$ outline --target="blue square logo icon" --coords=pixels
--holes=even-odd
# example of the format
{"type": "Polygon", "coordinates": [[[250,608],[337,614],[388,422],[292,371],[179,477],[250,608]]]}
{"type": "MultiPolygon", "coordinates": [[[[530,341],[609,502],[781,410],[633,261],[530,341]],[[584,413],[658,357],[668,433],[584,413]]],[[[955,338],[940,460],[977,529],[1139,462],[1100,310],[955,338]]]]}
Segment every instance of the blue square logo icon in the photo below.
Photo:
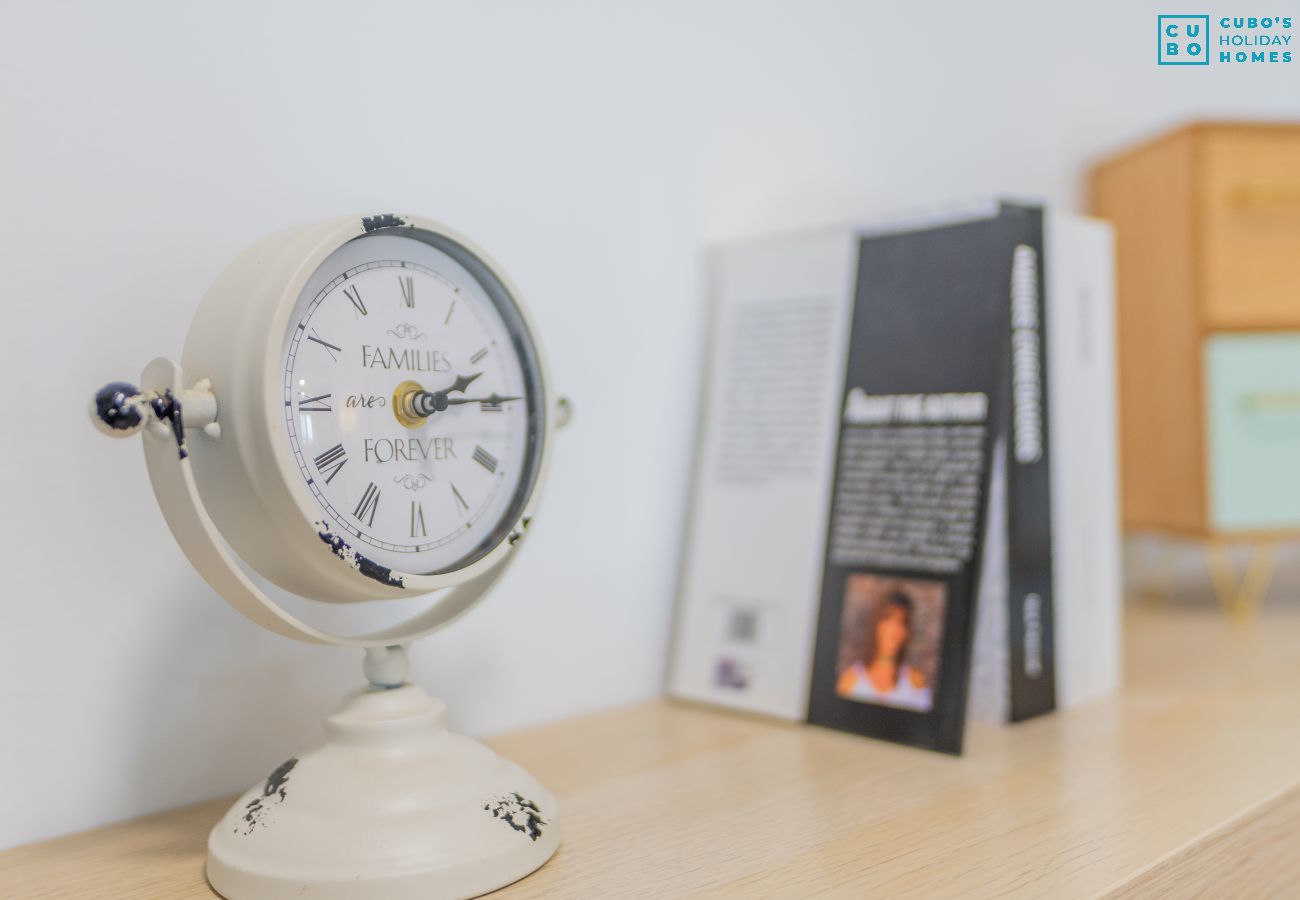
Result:
{"type": "Polygon", "coordinates": [[[1208,65],[1210,61],[1209,46],[1209,15],[1159,15],[1158,20],[1158,65],[1208,65]]]}

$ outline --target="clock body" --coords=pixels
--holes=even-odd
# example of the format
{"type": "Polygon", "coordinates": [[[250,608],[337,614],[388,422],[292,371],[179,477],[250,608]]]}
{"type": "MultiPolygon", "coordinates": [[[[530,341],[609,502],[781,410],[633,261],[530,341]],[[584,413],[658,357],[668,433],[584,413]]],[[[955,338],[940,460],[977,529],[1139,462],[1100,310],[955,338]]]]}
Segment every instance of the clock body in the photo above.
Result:
{"type": "Polygon", "coordinates": [[[555,797],[528,772],[444,726],[445,705],[408,681],[407,644],[470,610],[504,572],[534,517],[555,428],[567,417],[568,405],[554,396],[534,330],[507,276],[474,244],[439,223],[411,216],[347,217],[273,234],[241,253],[215,280],[194,317],[180,363],[162,356],[145,365],[138,386],[115,381],[98,389],[89,409],[96,427],[117,438],[142,433],[145,462],[159,507],[177,543],[206,582],[241,614],[275,633],[308,642],[365,648],[366,689],[352,692],[326,725],[326,745],[283,762],[232,806],[208,837],[207,878],[221,896],[268,900],[307,891],[344,900],[406,900],[411,897],[478,896],[520,879],[550,859],[561,841],[555,797]],[[399,603],[396,620],[364,634],[341,634],[316,626],[284,605],[284,591],[312,600],[345,603],[429,595],[416,611],[399,603]]]}
{"type": "Polygon", "coordinates": [[[443,225],[416,216],[347,217],[281,232],[252,245],[226,268],[203,299],[187,338],[182,361],[186,380],[208,379],[216,399],[220,438],[189,441],[194,480],[209,514],[225,540],[247,566],[284,589],[311,599],[339,602],[405,597],[466,583],[506,563],[532,518],[545,473],[556,403],[534,330],[511,282],[479,248],[443,225]]]}

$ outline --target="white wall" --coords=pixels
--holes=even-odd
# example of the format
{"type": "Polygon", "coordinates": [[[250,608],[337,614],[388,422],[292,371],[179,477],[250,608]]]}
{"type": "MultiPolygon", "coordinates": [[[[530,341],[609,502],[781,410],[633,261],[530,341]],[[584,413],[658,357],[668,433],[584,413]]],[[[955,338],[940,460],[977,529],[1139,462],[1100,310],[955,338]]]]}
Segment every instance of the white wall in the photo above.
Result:
{"type": "Polygon", "coordinates": [[[282,226],[348,212],[415,211],[444,220],[475,238],[506,266],[532,306],[560,388],[575,398],[576,423],[560,436],[546,502],[526,552],[492,599],[459,625],[416,646],[415,677],[450,701],[456,726],[480,734],[651,697],[660,687],[688,464],[699,337],[697,252],[702,239],[1010,192],[1074,204],[1086,160],[1191,115],[1279,116],[1300,114],[1297,66],[1172,71],[1154,66],[1155,6],[1124,0],[1091,3],[695,2],[241,3],[6,3],[0,33],[0,298],[4,325],[0,372],[10,393],[0,452],[7,571],[0,619],[0,847],[243,788],[318,736],[319,718],[360,675],[356,652],[299,646],[261,632],[225,607],[189,569],[158,515],[135,442],[100,439],[83,418],[89,392],[110,378],[133,379],[152,356],[179,353],[192,312],[211,278],[245,243],[282,226]]]}

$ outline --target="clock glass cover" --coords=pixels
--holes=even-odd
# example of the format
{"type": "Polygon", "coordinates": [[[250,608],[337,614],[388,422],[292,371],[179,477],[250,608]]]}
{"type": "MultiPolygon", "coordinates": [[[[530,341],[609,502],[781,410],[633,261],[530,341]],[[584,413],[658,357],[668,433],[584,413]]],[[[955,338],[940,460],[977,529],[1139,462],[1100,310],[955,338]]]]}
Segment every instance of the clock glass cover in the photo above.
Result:
{"type": "Polygon", "coordinates": [[[308,281],[291,315],[282,358],[283,400],[288,443],[300,476],[319,508],[318,520],[369,558],[400,573],[435,574],[463,568],[487,554],[505,538],[523,510],[536,479],[544,423],[540,371],[536,350],[526,325],[506,286],[468,248],[433,232],[401,229],[399,234],[383,230],[354,239],[331,254],[308,281]]]}

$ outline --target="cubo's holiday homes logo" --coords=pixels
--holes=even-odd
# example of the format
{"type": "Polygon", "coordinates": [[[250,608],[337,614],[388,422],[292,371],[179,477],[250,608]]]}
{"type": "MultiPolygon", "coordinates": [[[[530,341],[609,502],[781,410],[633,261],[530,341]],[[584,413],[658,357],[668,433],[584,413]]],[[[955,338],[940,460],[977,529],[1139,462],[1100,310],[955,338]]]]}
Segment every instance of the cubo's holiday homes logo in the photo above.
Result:
{"type": "Polygon", "coordinates": [[[1158,64],[1174,66],[1208,66],[1212,61],[1221,64],[1275,64],[1292,62],[1293,19],[1288,16],[1222,16],[1214,18],[1208,15],[1159,15],[1158,20],[1158,64]]]}
{"type": "Polygon", "coordinates": [[[1209,15],[1160,15],[1158,19],[1159,38],[1158,65],[1209,65],[1209,56],[1207,46],[1209,35],[1209,15]]]}

